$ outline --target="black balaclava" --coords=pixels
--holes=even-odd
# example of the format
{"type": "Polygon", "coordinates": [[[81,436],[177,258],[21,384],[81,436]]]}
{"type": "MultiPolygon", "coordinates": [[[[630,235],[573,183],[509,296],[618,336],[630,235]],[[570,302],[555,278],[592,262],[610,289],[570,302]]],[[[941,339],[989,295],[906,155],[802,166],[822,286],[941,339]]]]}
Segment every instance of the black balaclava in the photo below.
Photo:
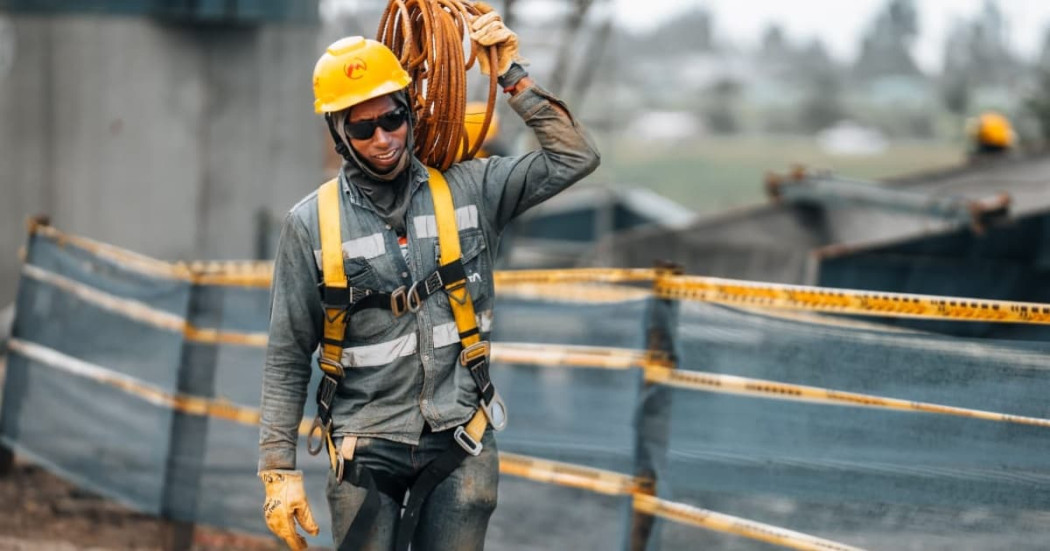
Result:
{"type": "Polygon", "coordinates": [[[407,122],[408,126],[405,146],[398,164],[387,173],[378,173],[361,158],[351,145],[342,128],[350,108],[331,114],[328,118],[329,128],[336,143],[336,150],[345,160],[343,169],[348,181],[369,199],[379,216],[400,234],[405,233],[405,217],[408,206],[409,185],[411,160],[414,153],[414,119],[406,89],[390,94],[396,105],[407,109],[410,115],[407,122]]]}

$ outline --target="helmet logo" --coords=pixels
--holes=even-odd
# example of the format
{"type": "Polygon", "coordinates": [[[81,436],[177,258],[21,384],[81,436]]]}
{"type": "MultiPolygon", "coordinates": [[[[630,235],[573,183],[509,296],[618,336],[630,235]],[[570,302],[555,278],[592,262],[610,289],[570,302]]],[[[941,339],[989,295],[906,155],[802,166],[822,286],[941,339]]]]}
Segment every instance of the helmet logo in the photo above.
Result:
{"type": "Polygon", "coordinates": [[[367,70],[367,64],[359,58],[356,58],[344,66],[344,71],[347,77],[352,80],[355,80],[363,77],[363,72],[367,70]]]}

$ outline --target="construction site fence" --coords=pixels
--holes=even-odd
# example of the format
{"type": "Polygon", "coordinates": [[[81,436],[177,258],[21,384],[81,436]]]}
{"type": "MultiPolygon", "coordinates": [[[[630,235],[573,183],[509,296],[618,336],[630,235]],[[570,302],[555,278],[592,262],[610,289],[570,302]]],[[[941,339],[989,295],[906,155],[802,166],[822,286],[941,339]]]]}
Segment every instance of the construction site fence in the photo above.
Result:
{"type": "MultiPolygon", "coordinates": [[[[1050,324],[1050,305],[781,285],[680,275],[667,268],[498,272],[491,375],[510,409],[510,426],[497,436],[501,460],[500,503],[489,530],[493,548],[666,549],[720,548],[871,549],[928,548],[931,541],[953,549],[979,548],[985,541],[1010,542],[1009,548],[1037,548],[1050,534],[1045,518],[1050,503],[1050,344],[1043,340],[979,339],[918,331],[882,323],[889,318],[1035,326],[1050,324]]],[[[270,265],[263,263],[168,263],[39,225],[31,227],[24,259],[0,415],[0,443],[82,487],[164,518],[264,534],[262,486],[256,475],[260,387],[268,321],[270,265]]],[[[331,545],[324,490],[327,460],[300,453],[299,460],[322,532],[312,544],[331,545]]],[[[305,450],[306,426],[315,413],[310,394],[299,449],[305,450]]]]}

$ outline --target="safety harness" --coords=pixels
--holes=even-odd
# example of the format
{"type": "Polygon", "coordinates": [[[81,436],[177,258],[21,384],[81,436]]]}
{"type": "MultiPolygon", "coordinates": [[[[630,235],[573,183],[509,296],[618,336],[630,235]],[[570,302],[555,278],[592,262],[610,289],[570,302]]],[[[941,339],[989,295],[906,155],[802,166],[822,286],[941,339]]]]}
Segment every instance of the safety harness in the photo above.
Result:
{"type": "Polygon", "coordinates": [[[378,492],[386,493],[403,506],[396,547],[400,551],[407,550],[415,530],[423,503],[431,491],[469,455],[478,456],[482,450],[482,436],[488,424],[498,431],[506,426],[507,416],[505,406],[489,375],[490,343],[481,339],[473,303],[468,289],[451,191],[445,178],[438,170],[428,167],[430,192],[433,198],[440,252],[439,269],[407,288],[403,286],[390,293],[350,287],[344,270],[340,222],[340,188],[337,178],[327,182],[318,190],[318,209],[323,277],[321,296],[324,313],[323,332],[318,364],[323,374],[317,392],[317,414],[308,437],[308,451],[315,456],[326,443],[332,466],[338,479],[367,489],[366,498],[339,549],[358,549],[379,510],[378,492]],[[366,308],[389,309],[396,317],[421,309],[426,299],[442,290],[447,293],[461,342],[459,363],[469,371],[479,390],[479,408],[469,422],[454,429],[453,439],[456,443],[426,466],[410,487],[379,473],[374,473],[352,461],[347,465],[342,453],[336,449],[331,435],[333,402],[345,372],[341,360],[350,319],[354,312],[366,308]]]}

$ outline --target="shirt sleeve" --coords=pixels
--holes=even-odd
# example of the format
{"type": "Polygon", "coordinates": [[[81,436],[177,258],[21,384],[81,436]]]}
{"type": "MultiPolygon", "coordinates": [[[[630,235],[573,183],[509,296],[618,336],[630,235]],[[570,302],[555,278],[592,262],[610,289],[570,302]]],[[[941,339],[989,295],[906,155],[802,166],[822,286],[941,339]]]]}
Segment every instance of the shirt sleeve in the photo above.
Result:
{"type": "Polygon", "coordinates": [[[268,343],[262,381],[259,470],[295,468],[298,434],[312,369],[311,358],[318,345],[321,332],[320,321],[323,315],[320,301],[318,272],[308,232],[300,219],[291,213],[285,218],[278,244],[271,290],[271,310],[268,343]]]}
{"type": "Polygon", "coordinates": [[[563,103],[537,85],[533,84],[510,99],[509,104],[533,131],[541,149],[521,156],[509,157],[490,157],[473,165],[473,171],[479,185],[488,215],[497,231],[501,231],[512,220],[526,210],[559,193],[595,170],[600,162],[600,156],[592,139],[563,103]]]}

